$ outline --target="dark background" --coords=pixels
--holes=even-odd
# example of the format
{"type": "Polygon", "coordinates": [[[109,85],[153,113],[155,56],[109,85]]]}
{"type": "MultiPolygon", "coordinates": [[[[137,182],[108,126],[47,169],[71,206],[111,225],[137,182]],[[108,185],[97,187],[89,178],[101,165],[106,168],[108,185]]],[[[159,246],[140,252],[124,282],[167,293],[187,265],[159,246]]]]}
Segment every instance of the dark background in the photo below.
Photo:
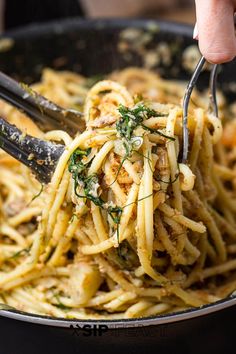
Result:
{"type": "Polygon", "coordinates": [[[50,20],[58,19],[62,18],[79,16],[83,16],[84,14],[78,0],[6,0],[5,3],[4,17],[5,21],[5,29],[8,29],[31,23],[36,22],[46,22],[50,20]]]}
{"type": "MultiPolygon", "coordinates": [[[[27,24],[38,22],[46,22],[52,20],[81,16],[84,17],[89,17],[89,14],[85,14],[79,0],[5,0],[4,12],[3,17],[5,22],[4,27],[5,30],[27,24]]],[[[158,7],[147,12],[138,14],[137,17],[150,18],[157,18],[165,20],[170,20],[193,24],[195,21],[195,17],[194,0],[178,0],[178,5],[176,5],[176,0],[173,0],[173,6],[162,10],[158,7]]],[[[165,0],[157,0],[157,4],[161,2],[165,0]]],[[[115,12],[112,16],[115,17],[115,12]]],[[[126,17],[125,11],[124,16],[126,17]]]]}

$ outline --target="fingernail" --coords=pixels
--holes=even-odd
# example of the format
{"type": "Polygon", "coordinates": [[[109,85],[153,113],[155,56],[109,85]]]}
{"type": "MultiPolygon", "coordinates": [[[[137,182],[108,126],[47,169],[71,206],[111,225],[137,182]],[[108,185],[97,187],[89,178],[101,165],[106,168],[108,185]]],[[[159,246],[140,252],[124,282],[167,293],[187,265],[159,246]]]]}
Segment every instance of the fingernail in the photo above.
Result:
{"type": "Polygon", "coordinates": [[[198,33],[197,22],[194,27],[193,34],[193,39],[199,40],[198,39],[198,33]]]}

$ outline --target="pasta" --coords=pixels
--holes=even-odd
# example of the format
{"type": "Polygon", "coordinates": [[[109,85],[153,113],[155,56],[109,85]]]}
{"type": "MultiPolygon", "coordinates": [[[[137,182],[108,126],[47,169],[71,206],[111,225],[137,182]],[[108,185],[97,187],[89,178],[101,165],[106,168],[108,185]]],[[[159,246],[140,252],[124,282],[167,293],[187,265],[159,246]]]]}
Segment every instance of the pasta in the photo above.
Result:
{"type": "MultiPolygon", "coordinates": [[[[49,184],[41,186],[28,169],[2,151],[0,153],[0,298],[2,303],[22,311],[55,317],[84,319],[97,318],[132,318],[150,316],[177,311],[184,308],[196,307],[219,300],[233,293],[236,289],[236,200],[235,191],[236,171],[234,167],[236,156],[233,138],[227,135],[227,123],[223,133],[221,121],[207,112],[205,95],[194,92],[189,114],[189,133],[190,137],[189,164],[185,165],[180,162],[182,142],[182,117],[181,100],[184,88],[183,83],[167,81],[150,71],[136,68],[129,68],[116,72],[91,86],[91,80],[73,73],[45,69],[40,83],[34,85],[34,89],[64,107],[83,110],[87,129],[73,138],[63,131],[42,132],[24,115],[0,101],[0,112],[13,124],[24,126],[28,133],[46,139],[63,143],[65,148],[49,184]]],[[[226,109],[223,103],[219,114],[224,115],[226,109]]]]}

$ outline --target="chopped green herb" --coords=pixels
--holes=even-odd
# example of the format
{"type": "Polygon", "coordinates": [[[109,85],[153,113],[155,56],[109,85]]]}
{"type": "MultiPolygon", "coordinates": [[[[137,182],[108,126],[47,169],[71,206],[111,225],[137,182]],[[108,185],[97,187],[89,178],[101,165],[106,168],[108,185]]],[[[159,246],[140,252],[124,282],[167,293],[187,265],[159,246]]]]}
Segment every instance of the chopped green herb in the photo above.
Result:
{"type": "Polygon", "coordinates": [[[83,158],[88,156],[92,149],[83,150],[77,149],[71,156],[69,164],[69,170],[72,174],[72,178],[74,179],[74,189],[75,193],[78,198],[84,198],[91,201],[97,206],[106,211],[113,221],[117,226],[117,232],[119,235],[119,225],[122,213],[122,208],[118,206],[109,206],[101,197],[98,193],[99,183],[99,179],[97,174],[87,175],[87,171],[92,161],[92,160],[87,164],[83,162],[83,158]],[[83,190],[84,195],[78,194],[78,186],[83,190]]]}
{"type": "Polygon", "coordinates": [[[28,206],[36,199],[40,196],[43,191],[44,187],[44,184],[41,184],[41,187],[39,191],[31,200],[28,204],[28,206]]]}
{"type": "Polygon", "coordinates": [[[180,174],[179,172],[177,173],[176,174],[174,180],[171,180],[171,177],[169,181],[165,181],[160,178],[161,177],[155,177],[154,175],[154,179],[158,182],[161,182],[167,184],[173,184],[178,178],[180,174]]]}
{"type": "Polygon", "coordinates": [[[121,162],[115,177],[115,180],[110,184],[112,185],[116,181],[120,171],[124,163],[132,154],[135,150],[137,153],[137,139],[143,137],[134,136],[134,132],[137,127],[142,126],[143,120],[147,119],[153,116],[157,116],[157,112],[147,107],[143,104],[138,104],[135,108],[131,109],[121,105],[119,106],[118,110],[121,116],[121,118],[117,121],[116,126],[117,131],[123,142],[123,145],[125,150],[125,154],[121,162]]]}
{"type": "Polygon", "coordinates": [[[142,123],[142,127],[146,130],[155,134],[155,133],[163,137],[172,141],[173,141],[177,140],[173,137],[171,137],[165,134],[159,130],[157,129],[150,128],[146,126],[143,124],[142,123]]]}
{"type": "Polygon", "coordinates": [[[66,311],[71,310],[61,302],[59,294],[55,294],[54,296],[58,303],[54,305],[57,307],[62,310],[66,311]]]}
{"type": "Polygon", "coordinates": [[[148,195],[139,199],[136,201],[128,204],[123,207],[123,209],[133,204],[139,204],[137,203],[148,198],[154,195],[152,194],[154,193],[152,193],[148,195]]]}
{"type": "Polygon", "coordinates": [[[114,181],[108,186],[112,186],[116,181],[123,165],[126,160],[127,160],[129,156],[127,156],[126,153],[120,164],[116,173],[114,181]]]}
{"type": "MultiPolygon", "coordinates": [[[[150,128],[144,125],[143,121],[152,117],[159,117],[164,115],[146,106],[142,103],[139,104],[135,104],[137,105],[131,109],[121,105],[119,106],[118,110],[121,116],[121,118],[116,122],[116,127],[119,137],[121,137],[125,151],[125,154],[121,162],[116,175],[115,179],[112,184],[116,181],[120,171],[124,163],[127,159],[131,157],[131,156],[134,151],[140,154],[137,150],[137,146],[135,146],[136,140],[134,140],[135,135],[134,134],[135,129],[139,127],[139,126],[148,131],[159,135],[167,139],[175,141],[175,137],[170,137],[165,134],[159,130],[150,128]]],[[[150,158],[143,155],[141,155],[145,158],[150,158]]],[[[149,165],[151,169],[151,159],[149,165]]]]}
{"type": "MultiPolygon", "coordinates": [[[[86,158],[90,154],[91,149],[84,150],[78,149],[71,155],[68,168],[71,173],[74,180],[74,192],[77,197],[86,199],[92,202],[100,208],[106,211],[112,220],[117,226],[117,232],[118,244],[119,242],[119,226],[123,210],[123,208],[116,205],[110,205],[104,201],[98,192],[99,185],[99,179],[97,174],[88,175],[88,168],[93,160],[86,162],[86,158]],[[78,192],[78,189],[83,192],[78,192]]],[[[161,114],[147,107],[142,102],[132,109],[120,105],[118,109],[121,117],[116,124],[116,128],[118,135],[122,140],[125,151],[125,154],[121,162],[116,175],[115,182],[122,167],[125,161],[131,156],[134,151],[140,154],[137,150],[137,139],[142,137],[134,136],[134,130],[140,126],[145,129],[161,135],[171,140],[175,140],[174,138],[166,136],[166,135],[159,131],[150,129],[143,124],[143,121],[151,117],[157,117],[161,114]]],[[[151,157],[142,155],[143,157],[147,159],[151,169],[151,157]]],[[[144,198],[150,197],[148,196],[144,198]]]]}
{"type": "Polygon", "coordinates": [[[142,125],[142,122],[147,119],[151,117],[157,117],[158,113],[155,111],[147,107],[143,104],[138,104],[132,109],[126,107],[121,105],[119,106],[118,110],[121,116],[121,118],[117,121],[116,126],[117,131],[121,138],[123,138],[126,142],[126,143],[130,148],[131,139],[133,136],[134,131],[138,126],[142,125]]]}
{"type": "Polygon", "coordinates": [[[74,179],[76,179],[77,175],[84,171],[86,168],[86,164],[82,161],[81,157],[86,157],[90,154],[91,150],[91,148],[86,149],[88,150],[82,150],[78,149],[74,151],[70,158],[69,168],[69,172],[71,172],[74,179]]]}
{"type": "Polygon", "coordinates": [[[112,219],[114,223],[118,225],[120,222],[121,217],[123,210],[124,209],[118,206],[113,207],[109,206],[107,209],[108,214],[109,214],[112,219]]]}
{"type": "Polygon", "coordinates": [[[29,248],[26,248],[19,251],[15,253],[7,259],[11,260],[14,260],[21,256],[28,254],[30,250],[30,246],[29,248]]]}

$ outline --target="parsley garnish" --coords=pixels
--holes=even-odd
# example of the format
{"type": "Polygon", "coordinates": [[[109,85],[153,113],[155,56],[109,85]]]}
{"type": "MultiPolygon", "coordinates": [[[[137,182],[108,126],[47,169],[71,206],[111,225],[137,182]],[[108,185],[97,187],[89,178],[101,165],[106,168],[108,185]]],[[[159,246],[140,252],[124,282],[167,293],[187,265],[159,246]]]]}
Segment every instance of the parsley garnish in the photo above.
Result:
{"type": "Polygon", "coordinates": [[[77,149],[71,156],[69,164],[69,170],[72,174],[72,178],[74,179],[74,189],[75,195],[79,198],[84,198],[91,201],[97,206],[104,210],[106,210],[108,214],[111,218],[113,222],[117,225],[117,229],[118,241],[119,243],[119,226],[122,213],[123,210],[122,207],[109,205],[102,198],[98,193],[99,183],[99,179],[97,174],[95,173],[91,175],[87,175],[87,171],[92,161],[92,160],[88,163],[84,162],[83,158],[88,156],[92,149],[83,150],[77,149]],[[78,194],[78,186],[83,190],[84,195],[78,194]]]}
{"type": "Polygon", "coordinates": [[[168,136],[159,130],[150,128],[144,125],[144,121],[152,117],[159,117],[164,115],[146,106],[142,103],[138,103],[135,107],[131,109],[122,105],[119,106],[118,110],[121,116],[121,118],[117,121],[116,126],[117,132],[119,136],[123,142],[123,146],[125,150],[125,154],[119,166],[114,180],[111,185],[116,181],[122,167],[125,161],[132,156],[132,154],[134,151],[139,154],[148,159],[148,162],[151,169],[150,158],[143,155],[138,151],[137,140],[139,137],[134,135],[135,129],[141,127],[146,130],[150,132],[155,133],[167,139],[172,140],[176,139],[168,136]]]}

